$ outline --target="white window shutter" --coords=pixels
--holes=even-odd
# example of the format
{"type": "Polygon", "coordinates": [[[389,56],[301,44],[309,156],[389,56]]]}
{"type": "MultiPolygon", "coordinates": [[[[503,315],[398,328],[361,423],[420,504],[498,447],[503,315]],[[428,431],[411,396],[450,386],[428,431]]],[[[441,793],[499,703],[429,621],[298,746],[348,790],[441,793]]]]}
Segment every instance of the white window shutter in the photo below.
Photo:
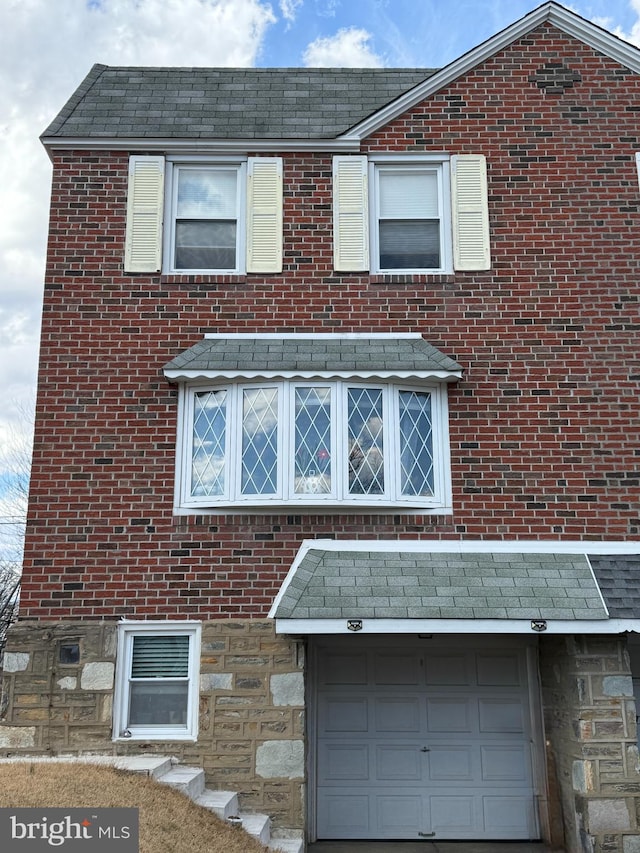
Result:
{"type": "Polygon", "coordinates": [[[333,180],[334,268],[338,271],[361,271],[369,269],[369,257],[367,156],[356,156],[335,156],[333,160],[333,180]]]}
{"type": "Polygon", "coordinates": [[[126,272],[146,272],[151,273],[160,271],[162,260],[162,240],[164,177],[164,158],[160,156],[135,156],[130,156],[124,267],[126,272]]]}
{"type": "Polygon", "coordinates": [[[246,256],[247,272],[258,273],[277,273],[282,271],[283,257],[282,217],[283,201],[283,176],[282,157],[260,157],[248,159],[247,180],[247,251],[246,256]]]}
{"type": "Polygon", "coordinates": [[[464,271],[491,269],[490,251],[486,159],[483,155],[456,155],[451,158],[452,218],[453,232],[454,269],[464,271]]]}
{"type": "Polygon", "coordinates": [[[639,187],[640,185],[640,152],[636,152],[635,155],[636,166],[638,175],[639,187]]]}

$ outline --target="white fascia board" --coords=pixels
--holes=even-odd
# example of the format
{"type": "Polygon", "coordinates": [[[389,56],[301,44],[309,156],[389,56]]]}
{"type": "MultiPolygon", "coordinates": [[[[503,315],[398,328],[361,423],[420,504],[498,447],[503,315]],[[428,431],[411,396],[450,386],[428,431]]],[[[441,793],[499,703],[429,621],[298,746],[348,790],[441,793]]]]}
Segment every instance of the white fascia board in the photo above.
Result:
{"type": "Polygon", "coordinates": [[[380,339],[390,340],[402,339],[425,340],[420,332],[393,332],[382,332],[372,333],[362,332],[340,333],[304,333],[288,332],[284,333],[248,332],[232,333],[210,332],[204,334],[204,339],[250,339],[309,340],[342,340],[365,339],[373,340],[380,339]]]}
{"type": "Polygon", "coordinates": [[[604,555],[640,555],[640,540],[629,541],[579,540],[430,540],[379,540],[305,539],[301,544],[299,553],[306,554],[309,550],[360,551],[430,553],[508,553],[604,555]]]}
{"type": "Polygon", "coordinates": [[[359,629],[355,631],[346,626],[355,619],[275,619],[276,633],[289,635],[332,634],[364,635],[369,634],[455,635],[504,635],[523,634],[534,636],[538,634],[573,635],[583,634],[608,635],[629,632],[640,633],[640,619],[550,620],[533,620],[547,622],[544,631],[532,629],[532,620],[483,619],[387,619],[363,618],[359,629]]]}
{"type": "Polygon", "coordinates": [[[437,92],[528,33],[543,23],[547,22],[613,59],[636,73],[640,73],[640,50],[556,3],[546,3],[466,53],[399,98],[348,131],[340,138],[362,140],[419,103],[437,92]]]}
{"type": "Polygon", "coordinates": [[[339,379],[355,379],[366,380],[371,379],[424,380],[455,381],[462,378],[462,371],[332,371],[297,371],[236,370],[230,371],[209,370],[211,371],[173,369],[164,371],[165,377],[172,381],[191,381],[219,379],[318,379],[322,380],[339,379]]]}
{"type": "Polygon", "coordinates": [[[102,138],[72,137],[41,137],[42,145],[49,150],[98,150],[158,152],[217,154],[225,153],[230,154],[294,152],[305,151],[335,153],[342,152],[351,153],[360,151],[359,139],[344,136],[336,138],[306,139],[224,139],[162,138],[138,138],[106,137],[102,138]]]}

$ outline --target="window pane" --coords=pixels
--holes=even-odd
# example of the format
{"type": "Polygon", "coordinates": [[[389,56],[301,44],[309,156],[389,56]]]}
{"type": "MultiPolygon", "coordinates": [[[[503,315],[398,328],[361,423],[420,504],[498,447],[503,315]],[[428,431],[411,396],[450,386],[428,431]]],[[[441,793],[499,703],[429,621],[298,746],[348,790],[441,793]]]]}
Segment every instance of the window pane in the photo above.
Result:
{"type": "Polygon", "coordinates": [[[382,395],[382,389],[371,389],[349,388],[348,394],[349,491],[352,494],[380,494],[384,492],[384,461],[382,395]]]}
{"type": "Polygon", "coordinates": [[[186,635],[168,636],[140,636],[133,637],[133,646],[131,672],[131,678],[172,678],[188,676],[190,638],[186,635]]]}
{"type": "Polygon", "coordinates": [[[402,391],[400,395],[400,437],[401,459],[401,491],[403,495],[415,496],[420,495],[433,495],[433,456],[431,410],[431,395],[427,393],[416,393],[402,391]]]}
{"type": "Polygon", "coordinates": [[[415,170],[380,170],[379,175],[379,203],[380,217],[384,219],[393,218],[413,219],[418,218],[438,218],[438,180],[435,172],[422,172],[415,170]]]}
{"type": "Polygon", "coordinates": [[[214,169],[180,169],[178,173],[177,218],[202,219],[214,218],[227,219],[235,219],[237,215],[236,210],[237,188],[237,172],[234,168],[230,170],[214,169]]]}
{"type": "Polygon", "coordinates": [[[187,681],[173,682],[164,680],[160,683],[140,682],[131,682],[130,687],[128,725],[139,726],[163,726],[172,725],[187,726],[188,696],[189,686],[187,681]]]}
{"type": "Polygon", "coordinates": [[[329,388],[296,388],[295,396],[295,492],[299,494],[327,493],[331,492],[331,468],[330,464],[331,430],[331,393],[329,388]]]}
{"type": "Polygon", "coordinates": [[[235,269],[236,263],[236,221],[213,220],[200,222],[188,221],[177,221],[176,226],[175,269],[235,269]]]}
{"type": "Polygon", "coordinates": [[[388,220],[379,222],[380,269],[440,269],[440,231],[439,222],[424,220],[388,220]]]}
{"type": "Polygon", "coordinates": [[[202,496],[223,495],[225,491],[225,455],[226,409],[227,390],[197,393],[194,399],[194,413],[191,482],[191,496],[202,496]]]}
{"type": "Polygon", "coordinates": [[[266,495],[277,493],[277,427],[278,405],[277,389],[272,388],[264,389],[246,389],[243,394],[242,463],[242,493],[266,495]]]}

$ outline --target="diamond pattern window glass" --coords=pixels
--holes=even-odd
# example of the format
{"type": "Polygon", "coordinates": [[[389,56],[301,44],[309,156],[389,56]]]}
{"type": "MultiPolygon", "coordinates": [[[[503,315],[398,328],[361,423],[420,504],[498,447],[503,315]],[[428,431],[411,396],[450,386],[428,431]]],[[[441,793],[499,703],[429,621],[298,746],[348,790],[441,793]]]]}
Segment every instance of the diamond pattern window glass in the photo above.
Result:
{"type": "Polygon", "coordinates": [[[401,391],[399,395],[401,486],[402,493],[409,495],[433,495],[433,476],[434,472],[431,415],[431,394],[401,391]]]}
{"type": "Polygon", "coordinates": [[[348,433],[349,455],[349,490],[351,494],[384,494],[384,446],[383,393],[381,389],[359,388],[348,388],[348,433]]]}
{"type": "Polygon", "coordinates": [[[331,388],[300,387],[295,389],[295,470],[294,489],[296,494],[329,493],[331,488],[331,388]]]}
{"type": "Polygon", "coordinates": [[[424,508],[448,506],[448,454],[445,389],[441,385],[413,388],[391,382],[368,383],[339,380],[317,382],[284,379],[276,381],[248,382],[209,388],[183,388],[182,404],[184,427],[188,440],[183,457],[185,474],[180,476],[180,501],[177,510],[197,507],[290,505],[412,506],[424,508]]]}
{"type": "Polygon", "coordinates": [[[277,489],[278,388],[259,388],[257,389],[245,389],[243,396],[242,457],[242,494],[266,495],[275,494],[277,489]]]}
{"type": "Polygon", "coordinates": [[[191,466],[192,493],[195,495],[210,496],[225,494],[225,460],[226,410],[227,390],[201,392],[194,396],[193,443],[191,466]]]}

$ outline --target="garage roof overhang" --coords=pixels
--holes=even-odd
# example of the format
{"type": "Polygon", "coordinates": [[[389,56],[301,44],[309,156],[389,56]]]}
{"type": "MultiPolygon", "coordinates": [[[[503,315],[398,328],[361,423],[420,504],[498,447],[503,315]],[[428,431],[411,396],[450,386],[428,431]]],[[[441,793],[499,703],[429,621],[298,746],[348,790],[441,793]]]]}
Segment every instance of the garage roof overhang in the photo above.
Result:
{"type": "Polygon", "coordinates": [[[610,612],[591,564],[600,555],[636,555],[640,567],[640,543],[530,542],[363,541],[305,540],[270,610],[279,633],[293,634],[379,633],[390,634],[530,634],[535,633],[574,634],[586,633],[607,634],[640,630],[640,618],[610,612]]]}

